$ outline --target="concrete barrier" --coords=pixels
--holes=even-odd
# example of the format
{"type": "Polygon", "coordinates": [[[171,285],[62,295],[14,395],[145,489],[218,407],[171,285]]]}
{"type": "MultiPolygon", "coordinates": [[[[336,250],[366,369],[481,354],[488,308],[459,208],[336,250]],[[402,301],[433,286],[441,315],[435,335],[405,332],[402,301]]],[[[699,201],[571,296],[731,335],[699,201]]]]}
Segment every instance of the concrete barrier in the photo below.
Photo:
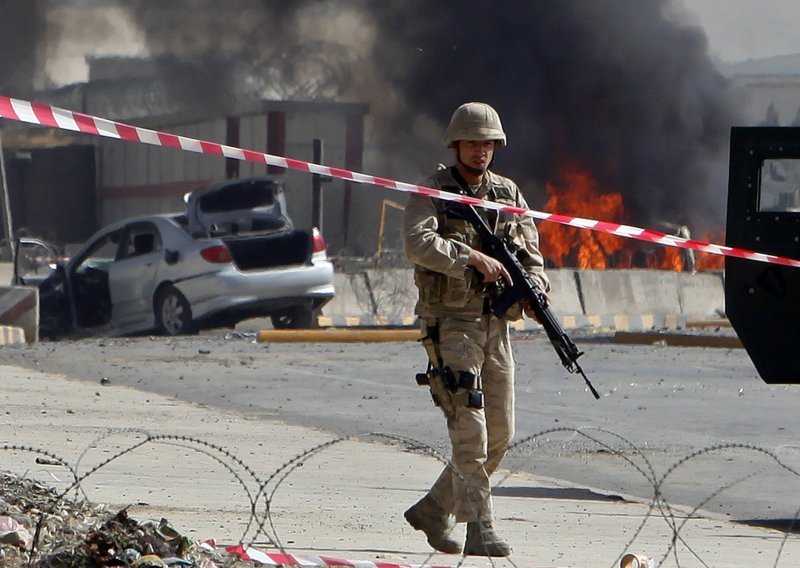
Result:
{"type": "Polygon", "coordinates": [[[546,272],[551,283],[551,290],[549,295],[553,312],[562,316],[569,316],[576,317],[583,316],[585,313],[578,288],[577,271],[573,270],[552,270],[546,272]]]}
{"type": "MultiPolygon", "coordinates": [[[[593,328],[608,328],[625,331],[683,327],[688,319],[718,317],[724,313],[723,275],[719,273],[681,273],[657,270],[595,270],[553,269],[547,271],[551,284],[551,307],[565,329],[593,328]]],[[[324,309],[319,321],[321,326],[415,325],[414,306],[417,296],[412,269],[369,270],[347,274],[337,274],[335,282],[337,296],[324,309]]],[[[518,330],[539,329],[538,323],[526,318],[511,325],[518,330]]]]}
{"type": "Polygon", "coordinates": [[[724,276],[722,272],[693,273],[678,273],[678,295],[681,308],[680,313],[688,317],[707,317],[711,315],[723,316],[725,312],[724,291],[724,276]]]}
{"type": "Polygon", "coordinates": [[[22,344],[26,343],[25,332],[21,327],[0,325],[0,345],[18,344],[22,344]]]}
{"type": "Polygon", "coordinates": [[[635,270],[577,270],[580,293],[583,299],[584,315],[620,314],[680,314],[677,278],[678,273],[669,271],[635,270]]]}
{"type": "MultiPolygon", "coordinates": [[[[34,287],[18,286],[0,286],[0,325],[9,326],[19,328],[24,332],[24,341],[30,343],[38,341],[39,303],[38,289],[34,287]]],[[[12,333],[13,338],[18,337],[12,333]]]]}
{"type": "Polygon", "coordinates": [[[265,329],[257,332],[256,340],[260,343],[299,343],[303,342],[320,343],[351,343],[418,341],[421,333],[419,329],[321,329],[299,330],[283,330],[265,329]]]}
{"type": "Polygon", "coordinates": [[[414,325],[416,318],[414,311],[417,295],[413,279],[413,271],[409,269],[393,269],[379,270],[369,269],[346,274],[336,273],[334,281],[336,296],[323,309],[318,321],[320,326],[363,326],[382,325],[409,326],[414,325]]]}
{"type": "Polygon", "coordinates": [[[10,262],[0,262],[0,286],[9,286],[12,284],[13,270],[13,264],[10,262]]]}

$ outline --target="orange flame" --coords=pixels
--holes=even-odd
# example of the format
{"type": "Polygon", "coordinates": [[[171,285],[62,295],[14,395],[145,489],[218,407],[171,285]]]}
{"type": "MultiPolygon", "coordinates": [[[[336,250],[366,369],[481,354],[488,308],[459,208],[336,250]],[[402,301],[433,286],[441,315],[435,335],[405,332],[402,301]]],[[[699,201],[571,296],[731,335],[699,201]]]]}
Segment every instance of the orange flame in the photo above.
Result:
{"type": "MultiPolygon", "coordinates": [[[[548,199],[545,205],[545,210],[568,215],[621,223],[625,217],[621,193],[615,192],[602,194],[589,173],[576,169],[571,169],[562,173],[559,180],[546,183],[548,199]]],[[[616,236],[553,223],[540,223],[539,228],[541,247],[546,257],[559,267],[569,264],[582,268],[608,268],[609,258],[623,249],[622,239],[616,236]]]]}
{"type": "MultiPolygon", "coordinates": [[[[674,247],[647,244],[617,236],[551,222],[538,223],[542,251],[547,259],[557,267],[571,266],[583,269],[629,268],[634,267],[679,271],[683,270],[692,252],[674,247]]],[[[544,210],[566,215],[626,224],[627,215],[620,192],[602,191],[589,172],[577,167],[572,167],[563,170],[557,179],[546,183],[547,199],[544,210]]],[[[694,253],[696,270],[718,270],[724,266],[723,257],[706,253],[694,253]]],[[[711,234],[706,234],[701,240],[709,241],[711,234]]]]}
{"type": "MultiPolygon", "coordinates": [[[[724,270],[724,256],[710,253],[698,252],[697,254],[696,267],[697,271],[705,271],[724,270]]],[[[719,229],[718,231],[709,231],[702,235],[702,241],[720,244],[725,242],[724,231],[719,229]]]]}

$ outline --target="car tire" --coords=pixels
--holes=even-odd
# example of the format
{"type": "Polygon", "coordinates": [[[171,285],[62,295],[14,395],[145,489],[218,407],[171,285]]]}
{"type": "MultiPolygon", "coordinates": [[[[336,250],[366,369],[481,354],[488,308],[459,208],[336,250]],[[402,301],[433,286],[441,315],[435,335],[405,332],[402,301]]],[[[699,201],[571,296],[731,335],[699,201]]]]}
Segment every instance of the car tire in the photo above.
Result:
{"type": "Polygon", "coordinates": [[[271,316],[272,325],[276,329],[304,329],[317,327],[316,311],[309,305],[295,305],[271,316]]]}
{"type": "Polygon", "coordinates": [[[197,330],[192,319],[191,308],[188,302],[178,289],[171,285],[167,285],[157,295],[154,307],[157,329],[161,334],[171,336],[191,334],[197,330]]]}

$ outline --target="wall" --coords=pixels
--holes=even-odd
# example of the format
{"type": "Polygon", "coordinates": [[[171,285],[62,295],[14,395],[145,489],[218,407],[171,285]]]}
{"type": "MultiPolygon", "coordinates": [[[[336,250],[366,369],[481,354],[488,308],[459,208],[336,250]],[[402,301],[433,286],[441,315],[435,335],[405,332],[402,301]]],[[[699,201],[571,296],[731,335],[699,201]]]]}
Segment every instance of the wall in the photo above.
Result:
{"type": "MultiPolygon", "coordinates": [[[[99,139],[100,184],[98,192],[99,222],[103,225],[130,216],[183,210],[183,194],[197,188],[232,177],[247,177],[271,174],[282,177],[285,183],[288,209],[297,226],[306,228],[312,225],[312,176],[307,173],[288,170],[163,147],[104,139],[99,139]]],[[[367,105],[352,103],[306,103],[279,101],[264,101],[257,106],[224,118],[207,119],[149,118],[146,127],[179,135],[312,162],[314,138],[323,140],[323,164],[354,170],[360,170],[363,139],[363,116],[368,110],[367,105]]],[[[348,184],[341,180],[331,180],[323,184],[323,232],[333,253],[342,248],[348,239],[348,225],[352,224],[359,229],[369,225],[372,242],[367,248],[374,251],[380,212],[380,203],[374,205],[366,216],[352,213],[345,199],[348,194],[348,184]]]]}
{"type": "MultiPolygon", "coordinates": [[[[724,301],[723,274],[718,272],[692,273],[652,270],[611,270],[603,271],[558,269],[548,271],[552,286],[550,294],[551,308],[566,329],[589,327],[624,330],[679,327],[691,319],[724,318],[724,301]]],[[[336,298],[323,309],[320,325],[414,325],[414,306],[417,297],[411,269],[381,269],[336,274],[336,298]]],[[[517,329],[535,329],[539,326],[531,320],[526,319],[514,324],[517,329]]]]}

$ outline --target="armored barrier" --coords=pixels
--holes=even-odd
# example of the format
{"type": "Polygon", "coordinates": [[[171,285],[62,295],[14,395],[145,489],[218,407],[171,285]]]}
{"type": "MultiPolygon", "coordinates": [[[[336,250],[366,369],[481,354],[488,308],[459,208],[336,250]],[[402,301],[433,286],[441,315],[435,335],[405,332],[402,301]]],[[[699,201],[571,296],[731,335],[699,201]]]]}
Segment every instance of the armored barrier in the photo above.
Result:
{"type": "MultiPolygon", "coordinates": [[[[552,269],[547,271],[552,287],[550,295],[552,309],[566,329],[589,327],[623,330],[639,330],[680,327],[689,319],[718,318],[724,316],[724,278],[721,272],[691,273],[651,270],[596,270],[552,269]]],[[[335,275],[336,297],[325,307],[319,320],[320,326],[390,325],[406,326],[415,324],[414,309],[416,294],[412,269],[397,269],[371,270],[335,275]]],[[[539,328],[536,323],[527,318],[513,325],[518,330],[539,328]]]]}
{"type": "MultiPolygon", "coordinates": [[[[800,234],[800,127],[733,127],[731,131],[726,246],[797,260],[800,234]]],[[[797,349],[800,333],[797,322],[800,317],[800,267],[744,258],[727,257],[726,262],[726,300],[731,323],[763,380],[771,384],[800,384],[800,353],[797,349]]]]}

